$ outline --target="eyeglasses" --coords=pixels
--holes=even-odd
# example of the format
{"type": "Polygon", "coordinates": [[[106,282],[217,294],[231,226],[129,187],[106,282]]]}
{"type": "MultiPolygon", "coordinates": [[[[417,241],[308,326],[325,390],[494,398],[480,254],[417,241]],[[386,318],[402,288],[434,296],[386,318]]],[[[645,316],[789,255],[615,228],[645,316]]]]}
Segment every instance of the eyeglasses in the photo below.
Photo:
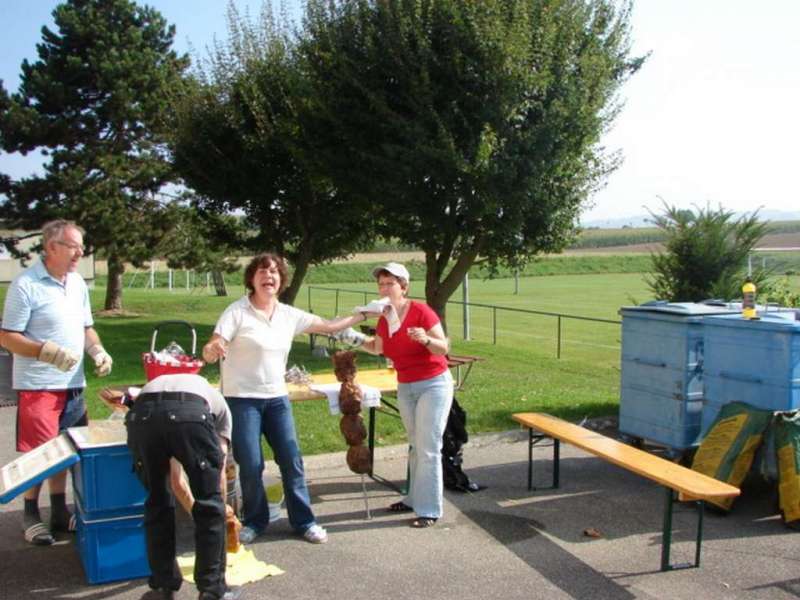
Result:
{"type": "Polygon", "coordinates": [[[388,278],[382,279],[377,281],[377,285],[379,288],[384,287],[390,287],[396,285],[400,286],[402,285],[400,281],[394,278],[388,278]]]}
{"type": "Polygon", "coordinates": [[[85,246],[77,244],[73,242],[56,241],[57,244],[64,246],[74,251],[80,250],[81,252],[85,252],[85,246]]]}

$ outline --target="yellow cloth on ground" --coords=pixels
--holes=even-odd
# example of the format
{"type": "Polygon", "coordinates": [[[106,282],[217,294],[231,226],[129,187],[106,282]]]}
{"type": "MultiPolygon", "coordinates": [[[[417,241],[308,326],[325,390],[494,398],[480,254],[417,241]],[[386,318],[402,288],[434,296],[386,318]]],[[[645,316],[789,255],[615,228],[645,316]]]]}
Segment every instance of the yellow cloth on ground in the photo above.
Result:
{"type": "MultiPolygon", "coordinates": [[[[246,549],[244,545],[240,545],[239,549],[236,553],[227,552],[226,580],[227,584],[233,586],[238,586],[257,581],[269,576],[282,575],[283,571],[275,565],[271,565],[257,559],[252,551],[246,549]]],[[[194,583],[193,574],[195,559],[194,553],[177,557],[177,561],[183,577],[186,581],[194,583]]]]}

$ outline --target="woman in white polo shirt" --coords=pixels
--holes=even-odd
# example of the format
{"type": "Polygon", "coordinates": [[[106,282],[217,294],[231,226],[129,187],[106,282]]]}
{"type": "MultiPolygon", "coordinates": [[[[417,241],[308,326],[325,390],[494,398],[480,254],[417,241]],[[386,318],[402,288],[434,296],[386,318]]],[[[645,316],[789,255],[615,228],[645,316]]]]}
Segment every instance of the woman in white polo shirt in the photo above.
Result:
{"type": "Polygon", "coordinates": [[[203,349],[203,357],[210,364],[224,357],[222,368],[222,391],[230,406],[233,418],[232,442],[235,461],[239,464],[243,504],[243,526],[239,539],[244,543],[251,543],[269,524],[269,510],[262,479],[264,464],[260,441],[263,434],[272,449],[281,473],[290,525],[310,543],[323,543],[327,541],[327,532],[316,523],[312,510],[284,374],[293,338],[300,333],[334,333],[364,320],[364,315],[355,315],[329,321],[278,301],[278,296],[288,284],[286,262],[278,255],[266,253],[255,257],[246,268],[244,277],[247,295],[227,307],[217,322],[213,335],[203,349]]]}

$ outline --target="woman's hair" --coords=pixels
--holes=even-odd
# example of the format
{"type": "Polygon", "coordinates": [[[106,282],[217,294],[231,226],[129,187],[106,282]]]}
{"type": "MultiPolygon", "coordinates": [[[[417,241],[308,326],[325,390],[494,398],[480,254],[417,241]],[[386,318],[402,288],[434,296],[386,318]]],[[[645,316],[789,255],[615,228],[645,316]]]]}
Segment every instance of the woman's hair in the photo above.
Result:
{"type": "Polygon", "coordinates": [[[263,253],[254,257],[247,266],[244,273],[244,284],[249,293],[255,292],[253,285],[253,280],[256,273],[260,268],[268,268],[274,264],[277,268],[280,278],[279,293],[283,292],[288,285],[288,271],[285,260],[279,255],[272,253],[263,253]]]}
{"type": "Polygon", "coordinates": [[[386,276],[394,278],[401,286],[406,294],[409,287],[409,282],[403,277],[397,276],[385,269],[379,269],[375,274],[376,281],[382,276],[386,276]]]}

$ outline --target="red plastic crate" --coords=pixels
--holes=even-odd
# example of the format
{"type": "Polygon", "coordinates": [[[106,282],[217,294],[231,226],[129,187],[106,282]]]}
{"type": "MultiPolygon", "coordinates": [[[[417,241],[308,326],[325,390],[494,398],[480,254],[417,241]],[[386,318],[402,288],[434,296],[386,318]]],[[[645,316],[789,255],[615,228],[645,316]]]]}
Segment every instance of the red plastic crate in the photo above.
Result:
{"type": "Polygon", "coordinates": [[[142,355],[143,363],[147,381],[154,379],[162,375],[171,374],[187,373],[192,374],[198,373],[204,365],[203,361],[187,355],[181,355],[176,357],[180,363],[176,365],[157,360],[151,352],[147,352],[142,355]]]}
{"type": "Polygon", "coordinates": [[[155,326],[151,340],[150,352],[143,353],[142,359],[147,381],[154,379],[162,375],[173,374],[197,374],[205,364],[202,360],[195,358],[196,350],[196,331],[190,323],[181,320],[161,321],[155,326]],[[167,325],[179,325],[187,327],[190,331],[192,338],[191,355],[179,355],[174,357],[179,364],[158,360],[155,356],[156,339],[160,328],[167,325]]]}

